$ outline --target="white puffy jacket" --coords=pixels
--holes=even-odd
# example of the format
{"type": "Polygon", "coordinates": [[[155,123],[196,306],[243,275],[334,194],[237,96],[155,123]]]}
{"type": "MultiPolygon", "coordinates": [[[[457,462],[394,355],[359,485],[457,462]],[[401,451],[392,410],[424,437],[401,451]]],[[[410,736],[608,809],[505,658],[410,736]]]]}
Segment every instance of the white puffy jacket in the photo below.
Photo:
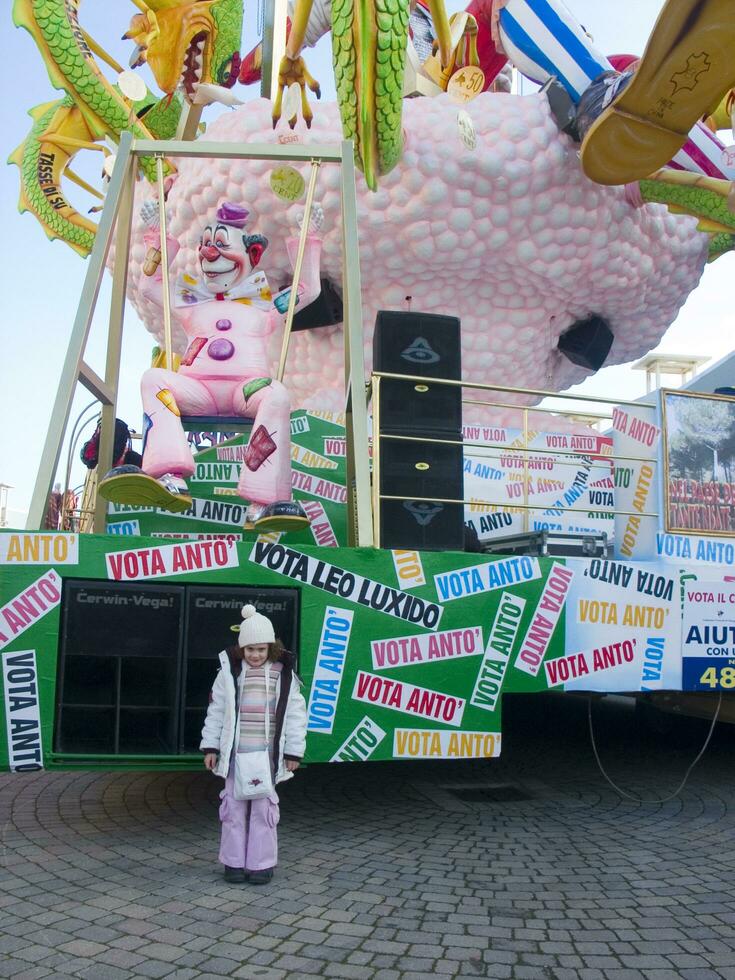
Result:
{"type": "MultiPolygon", "coordinates": [[[[248,669],[244,660],[236,659],[223,650],[219,655],[220,667],[211,690],[210,701],[202,731],[201,752],[218,752],[218,759],[214,772],[223,778],[227,777],[233,748],[239,735],[239,716],[237,710],[237,685],[248,669]]],[[[306,736],[306,705],[300,690],[301,682],[293,670],[293,657],[289,654],[282,659],[282,668],[276,683],[276,713],[274,731],[274,743],[276,747],[275,782],[281,782],[294,776],[285,766],[285,759],[301,760],[304,756],[306,736]]],[[[270,664],[266,661],[266,671],[269,675],[270,664]]]]}

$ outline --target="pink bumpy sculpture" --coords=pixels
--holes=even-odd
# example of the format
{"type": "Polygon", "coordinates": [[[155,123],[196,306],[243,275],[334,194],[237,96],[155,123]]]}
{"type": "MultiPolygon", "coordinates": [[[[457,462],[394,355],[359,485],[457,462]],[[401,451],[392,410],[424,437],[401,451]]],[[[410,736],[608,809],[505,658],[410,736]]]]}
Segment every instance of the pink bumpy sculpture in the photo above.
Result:
{"type": "MultiPolygon", "coordinates": [[[[633,206],[622,187],[603,187],[588,180],[581,171],[576,145],[559,131],[544,94],[521,96],[485,93],[461,107],[447,96],[406,100],[403,109],[405,149],[399,165],[382,178],[377,193],[370,192],[358,174],[357,198],[365,362],[370,368],[373,326],[378,309],[425,311],[461,317],[463,377],[474,381],[557,390],[580,381],[590,372],[559,353],[559,338],[576,322],[595,315],[607,321],[615,339],[604,365],[629,362],[655,347],[700,278],[707,257],[708,237],[697,231],[695,218],[671,214],[661,205],[633,206]],[[460,107],[471,117],[475,136],[474,149],[464,144],[456,121],[460,107]]],[[[276,286],[290,281],[286,244],[302,201],[286,202],[274,191],[273,172],[282,165],[260,160],[180,160],[178,177],[167,198],[169,232],[182,244],[174,267],[198,276],[195,234],[221,199],[249,202],[252,227],[268,229],[268,275],[276,286]]],[[[341,326],[326,326],[293,335],[285,375],[294,408],[344,409],[344,352],[341,326]]],[[[214,142],[279,143],[279,139],[333,145],[342,138],[336,105],[316,105],[310,132],[299,121],[293,134],[286,126],[273,133],[268,100],[255,100],[210,124],[206,139],[214,142]]],[[[316,195],[324,211],[320,273],[339,290],[342,284],[342,245],[338,166],[323,164],[317,177],[316,195]]],[[[134,227],[127,295],[160,344],[161,313],[146,299],[142,225],[134,227]]],[[[464,421],[487,420],[487,409],[467,406],[464,421]]],[[[274,334],[268,342],[268,364],[277,363],[280,340],[274,334]]],[[[190,339],[174,324],[174,348],[184,352],[190,339]]],[[[294,163],[293,168],[308,178],[309,163],[294,163]]]]}

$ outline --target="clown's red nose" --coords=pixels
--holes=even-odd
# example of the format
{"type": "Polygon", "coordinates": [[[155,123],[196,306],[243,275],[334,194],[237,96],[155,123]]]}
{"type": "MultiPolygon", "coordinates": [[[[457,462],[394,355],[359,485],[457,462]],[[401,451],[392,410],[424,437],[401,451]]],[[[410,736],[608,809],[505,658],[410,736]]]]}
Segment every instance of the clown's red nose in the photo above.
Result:
{"type": "Polygon", "coordinates": [[[210,261],[215,261],[219,257],[220,253],[218,248],[214,246],[206,246],[202,245],[199,249],[200,258],[210,261]]]}

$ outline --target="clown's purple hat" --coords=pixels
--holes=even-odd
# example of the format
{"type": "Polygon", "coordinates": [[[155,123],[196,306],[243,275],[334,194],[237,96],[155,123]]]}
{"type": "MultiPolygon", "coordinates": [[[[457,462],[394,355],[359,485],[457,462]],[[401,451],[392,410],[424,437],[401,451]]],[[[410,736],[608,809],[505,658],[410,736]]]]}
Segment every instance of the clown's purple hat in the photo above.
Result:
{"type": "Polygon", "coordinates": [[[245,207],[231,202],[223,201],[219,206],[216,212],[218,222],[240,229],[244,229],[249,216],[249,212],[245,207]]]}

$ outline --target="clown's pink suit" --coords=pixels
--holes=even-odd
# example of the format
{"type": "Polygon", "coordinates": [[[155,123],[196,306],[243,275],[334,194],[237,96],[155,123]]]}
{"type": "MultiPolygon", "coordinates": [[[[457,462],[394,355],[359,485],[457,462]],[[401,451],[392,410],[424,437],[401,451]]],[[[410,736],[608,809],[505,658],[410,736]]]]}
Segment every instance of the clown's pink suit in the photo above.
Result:
{"type": "MultiPolygon", "coordinates": [[[[229,299],[226,293],[217,293],[208,301],[174,311],[190,342],[178,372],[156,368],[145,371],[140,384],[147,429],[142,470],[155,479],[169,472],[187,478],[194,472],[194,460],[178,415],[209,416],[240,416],[254,419],[253,428],[241,469],[238,494],[257,505],[291,500],[290,423],[290,396],[283,384],[271,378],[267,354],[267,338],[282,325],[285,317],[272,306],[266,311],[247,299],[229,299]]],[[[314,301],[320,292],[319,264],[322,240],[310,234],[307,238],[299,285],[299,310],[314,301]]],[[[144,285],[144,295],[162,307],[162,275],[160,271],[144,285]]],[[[298,240],[294,237],[286,241],[290,263],[295,262],[298,240]]],[[[178,251],[178,242],[168,239],[170,262],[178,251]]]]}

